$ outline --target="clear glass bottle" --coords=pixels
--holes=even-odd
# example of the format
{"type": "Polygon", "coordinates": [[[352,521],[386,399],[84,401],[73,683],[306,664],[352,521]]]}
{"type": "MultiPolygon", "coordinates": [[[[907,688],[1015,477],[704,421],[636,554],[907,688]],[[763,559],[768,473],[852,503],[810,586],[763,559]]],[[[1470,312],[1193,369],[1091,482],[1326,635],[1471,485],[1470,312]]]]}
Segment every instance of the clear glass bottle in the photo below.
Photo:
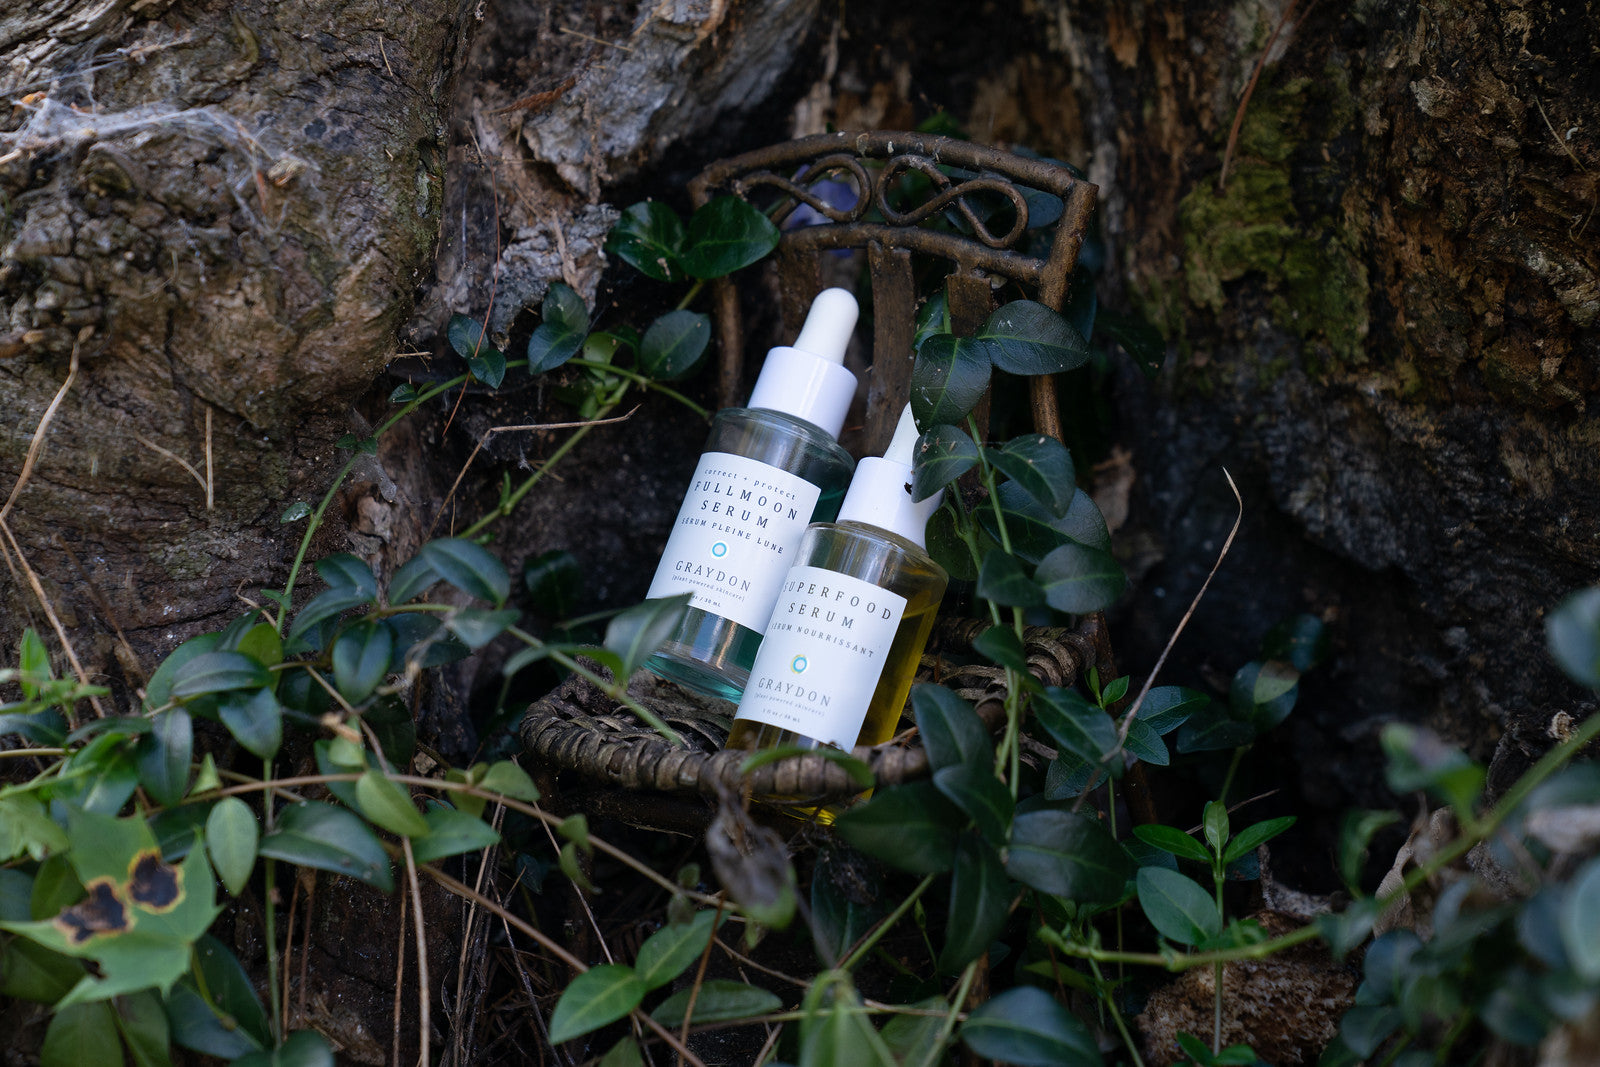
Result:
{"type": "Polygon", "coordinates": [[[727,747],[753,750],[782,745],[854,747],[881,743],[893,735],[948,581],[948,574],[928,556],[923,543],[927,519],[939,504],[940,494],[919,503],[910,500],[911,462],[917,433],[908,408],[883,459],[863,459],[841,509],[839,521],[818,523],[807,530],[775,606],[728,739],[727,747]]]}
{"type": "Polygon", "coordinates": [[[856,379],[841,363],[859,310],[848,291],[830,288],[817,296],[794,346],[773,348],[768,354],[748,407],[719,411],[648,592],[649,599],[690,592],[693,598],[685,618],[645,665],[655,673],[713,696],[737,701],[746,682],[772,608],[808,524],[836,516],[855,462],[836,440],[856,388],[856,379]]]}

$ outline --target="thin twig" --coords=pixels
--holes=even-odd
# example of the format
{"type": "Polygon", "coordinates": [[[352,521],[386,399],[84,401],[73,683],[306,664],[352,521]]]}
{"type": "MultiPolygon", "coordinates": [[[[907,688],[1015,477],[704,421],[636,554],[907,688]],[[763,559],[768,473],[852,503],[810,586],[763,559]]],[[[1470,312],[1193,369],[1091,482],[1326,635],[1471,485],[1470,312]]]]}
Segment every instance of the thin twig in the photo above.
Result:
{"type": "MultiPolygon", "coordinates": [[[[1244,116],[1260,75],[1271,53],[1280,33],[1292,17],[1298,0],[1291,0],[1275,26],[1261,54],[1258,58],[1237,108],[1229,134],[1217,187],[1219,193],[1225,191],[1228,172],[1241,130],[1244,116]]],[[[1315,0],[1307,8],[1308,15],[1315,0]]]]}
{"type": "MultiPolygon", "coordinates": [[[[0,531],[23,570],[30,586],[51,624],[74,672],[82,685],[89,686],[88,676],[77,657],[74,649],[36,573],[28,562],[18,542],[4,518],[0,516],[0,531]]],[[[106,713],[97,696],[90,694],[87,698],[97,718],[106,718],[106,713]]],[[[69,722],[72,717],[69,712],[69,722]]]]}
{"type": "Polygon", "coordinates": [[[0,523],[7,518],[20,493],[28,481],[46,440],[48,427],[76,378],[79,366],[80,345],[93,333],[93,326],[87,326],[80,330],[71,352],[68,374],[37,424],[20,472],[6,503],[0,509],[0,523]]]}
{"type": "Polygon", "coordinates": [[[416,865],[409,837],[402,836],[401,841],[413,905],[413,916],[417,946],[417,967],[419,986],[419,1054],[422,1067],[429,1067],[431,1060],[430,1036],[431,1032],[431,985],[428,968],[424,918],[416,865]]]}
{"type": "Polygon", "coordinates": [[[564,27],[559,30],[559,33],[578,37],[592,42],[621,50],[630,53],[635,50],[631,47],[615,42],[606,40],[575,30],[564,27]]]}
{"type": "Polygon", "coordinates": [[[283,970],[280,1011],[280,1030],[284,1033],[289,1033],[289,1016],[288,1005],[290,989],[290,976],[293,948],[293,939],[300,895],[300,887],[298,877],[294,882],[284,941],[285,948],[282,965],[283,970]]]}
{"type": "Polygon", "coordinates": [[[628,421],[643,405],[638,404],[623,415],[608,418],[565,422],[521,425],[510,425],[491,427],[486,433],[518,431],[533,431],[577,428],[587,426],[602,426],[628,421]]]}
{"type": "Polygon", "coordinates": [[[1223,473],[1235,497],[1238,509],[1234,523],[1208,575],[1183,616],[1173,631],[1133,704],[1126,713],[1119,732],[1118,743],[1113,753],[1121,751],[1133,723],[1155,680],[1177,640],[1192,617],[1208,588],[1211,581],[1229,552],[1242,522],[1243,508],[1242,497],[1230,473],[1223,467],[1223,473]]]}
{"type": "Polygon", "coordinates": [[[397,929],[397,956],[395,970],[395,987],[392,1006],[391,1054],[393,1067],[401,1067],[401,1046],[402,1023],[404,959],[407,934],[405,926],[409,904],[409,896],[401,893],[401,913],[397,929]]]}
{"type": "Polygon", "coordinates": [[[194,478],[201,489],[209,495],[209,486],[206,479],[191,463],[169,450],[138,434],[132,434],[133,438],[141,444],[153,451],[177,463],[194,478]]]}
{"type": "Polygon", "coordinates": [[[212,430],[213,414],[211,406],[207,404],[205,411],[205,465],[206,471],[204,485],[206,500],[206,510],[211,511],[214,507],[213,446],[213,437],[212,430]]]}

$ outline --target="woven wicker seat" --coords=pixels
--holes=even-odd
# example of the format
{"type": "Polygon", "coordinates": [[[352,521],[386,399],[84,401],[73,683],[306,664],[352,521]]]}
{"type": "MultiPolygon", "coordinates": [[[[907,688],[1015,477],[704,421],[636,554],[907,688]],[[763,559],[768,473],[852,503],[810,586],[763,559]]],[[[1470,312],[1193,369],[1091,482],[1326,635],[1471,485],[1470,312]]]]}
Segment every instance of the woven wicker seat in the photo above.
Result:
{"type": "MultiPolygon", "coordinates": [[[[785,327],[792,337],[821,284],[821,255],[837,249],[865,249],[871,277],[874,335],[862,451],[875,455],[886,444],[909,393],[916,306],[913,256],[934,257],[949,264],[944,286],[954,333],[973,333],[992,310],[995,282],[1008,279],[1033,292],[1041,303],[1060,310],[1087,228],[1097,189],[1061,165],[942,137],[883,131],[829,134],[801,139],[712,163],[688,185],[697,208],[719,193],[780,200],[769,213],[782,227],[803,204],[820,219],[816,225],[786,228],[776,256],[785,327]],[[1059,197],[1062,208],[1042,259],[1017,249],[1029,223],[1027,189],[1059,197]],[[1008,200],[1012,222],[1006,233],[991,233],[978,201],[1008,200]],[[918,175],[930,192],[918,207],[895,203],[907,175],[918,175]],[[827,178],[852,188],[853,200],[845,205],[814,190],[827,178]],[[955,217],[957,228],[929,226],[943,217],[955,217]]],[[[685,746],[673,746],[590,683],[575,676],[529,708],[521,727],[522,742],[542,765],[576,773],[602,789],[635,791],[660,797],[714,795],[718,783],[746,785],[755,795],[775,795],[815,802],[848,798],[858,790],[839,765],[815,755],[759,767],[742,783],[737,772],[747,753],[720,751],[734,709],[642,672],[629,681],[628,693],[663,718],[685,738],[685,746]]],[[[942,619],[922,663],[922,679],[944,683],[975,702],[991,728],[1003,722],[1003,671],[971,663],[971,639],[989,625],[986,621],[942,619]]],[[[1102,618],[1094,615],[1075,629],[1030,630],[1025,645],[1032,671],[1048,684],[1070,686],[1090,663],[1108,672],[1111,660],[1102,618]]],[[[721,405],[731,407],[744,399],[743,331],[737,289],[729,279],[713,282],[721,405]]],[[[927,774],[926,756],[912,731],[874,749],[857,749],[883,786],[927,774]]],[[[1043,376],[1029,383],[1035,429],[1061,438],[1053,382],[1043,376]]],[[[634,822],[651,823],[643,805],[630,804],[634,822]]]]}

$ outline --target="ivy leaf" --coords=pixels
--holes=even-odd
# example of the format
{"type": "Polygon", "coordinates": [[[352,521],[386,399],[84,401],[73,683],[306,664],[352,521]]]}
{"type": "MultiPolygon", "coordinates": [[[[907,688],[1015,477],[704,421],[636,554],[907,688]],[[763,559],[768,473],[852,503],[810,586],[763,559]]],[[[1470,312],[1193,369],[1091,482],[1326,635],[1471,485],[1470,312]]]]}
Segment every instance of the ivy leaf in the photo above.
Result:
{"type": "Polygon", "coordinates": [[[669,381],[684,377],[693,372],[701,363],[710,339],[711,327],[709,315],[685,310],[676,310],[660,316],[647,329],[640,344],[639,367],[644,374],[656,380],[669,381]]]}
{"type": "Polygon", "coordinates": [[[643,1000],[647,987],[630,966],[607,964],[594,967],[575,978],[561,995],[550,1021],[549,1039],[553,1046],[592,1031],[628,1015],[643,1000]]]}
{"type": "Polygon", "coordinates": [[[231,694],[219,702],[217,712],[219,718],[238,742],[249,751],[263,759],[271,759],[281,746],[282,730],[282,707],[272,690],[264,688],[249,693],[241,692],[231,694]]]}
{"type": "Polygon", "coordinates": [[[1147,378],[1154,378],[1160,371],[1166,359],[1166,342],[1158,329],[1142,318],[1102,311],[1096,319],[1100,331],[1123,348],[1147,378]]]}
{"type": "Polygon", "coordinates": [[[913,501],[921,501],[927,499],[978,464],[979,448],[965,432],[953,425],[936,425],[919,437],[914,450],[913,501]]]}
{"type": "Polygon", "coordinates": [[[1055,999],[1037,987],[1023,985],[1006,991],[986,1002],[971,1012],[961,1029],[961,1039],[977,1056],[1023,1067],[1099,1067],[1103,1062],[1096,1041],[1086,1026],[1065,1010],[1055,999]]]}
{"type": "Polygon", "coordinates": [[[491,388],[498,388],[504,377],[506,366],[506,356],[483,336],[481,323],[465,315],[452,315],[448,329],[448,336],[453,348],[463,358],[474,377],[491,388]]]}
{"type": "Polygon", "coordinates": [[[287,644],[291,650],[299,647],[299,642],[315,628],[326,621],[337,617],[346,611],[372,603],[372,598],[358,590],[347,588],[331,588],[317,595],[305,604],[296,616],[290,629],[287,644]]]}
{"type": "Polygon", "coordinates": [[[1012,439],[1001,449],[986,448],[984,453],[991,465],[1002,472],[1057,519],[1066,515],[1076,495],[1075,470],[1070,453],[1062,443],[1044,434],[1031,434],[1012,439]]]}
{"type": "Polygon", "coordinates": [[[1126,575],[1110,552],[1069,541],[1055,549],[1038,564],[1034,579],[1044,588],[1047,601],[1054,609],[1073,614],[1087,614],[1107,609],[1116,601],[1126,586],[1126,575]]]}
{"type": "Polygon", "coordinates": [[[1035,714],[1042,726],[1062,748],[1091,763],[1101,763],[1117,746],[1118,730],[1107,712],[1072,690],[1052,686],[1045,689],[1034,705],[1035,714]]]}
{"type": "MultiPolygon", "coordinates": [[[[1068,543],[1076,543],[1110,552],[1110,537],[1103,517],[1091,498],[1081,490],[1076,491],[1065,515],[1058,518],[1053,516],[1016,482],[1008,481],[998,486],[994,499],[1003,515],[1014,554],[1027,562],[1037,564],[1054,549],[1068,543]]],[[[998,541],[998,528],[992,506],[977,510],[978,523],[998,541]]]]}
{"type": "Polygon", "coordinates": [[[393,632],[383,619],[373,619],[352,627],[339,637],[331,650],[335,685],[341,696],[352,705],[359,704],[367,699],[390,671],[394,640],[393,632]]]}
{"type": "Polygon", "coordinates": [[[238,896],[246,884],[254,868],[260,836],[259,823],[247,804],[238,797],[223,797],[212,808],[206,820],[205,842],[215,870],[230,894],[238,896]]]}
{"type": "Polygon", "coordinates": [[[689,608],[690,594],[681,594],[676,596],[645,601],[620,613],[611,620],[605,636],[604,647],[620,658],[622,666],[616,677],[617,682],[625,682],[673,632],[689,608]]]}
{"type": "Polygon", "coordinates": [[[1017,889],[1007,876],[999,855],[991,844],[964,834],[957,842],[953,870],[945,943],[936,962],[940,974],[955,974],[987,950],[1004,928],[1017,889]]]}
{"type": "Polygon", "coordinates": [[[777,228],[762,212],[738,197],[727,195],[717,197],[695,211],[689,222],[679,264],[685,272],[696,278],[705,279],[721,277],[759,260],[776,248],[781,236],[777,228]]]}
{"type": "Polygon", "coordinates": [[[659,281],[672,282],[682,280],[682,271],[677,262],[685,237],[685,229],[677,213],[667,205],[656,201],[644,201],[625,208],[605,241],[605,253],[617,256],[647,276],[659,281]]]}
{"type": "Polygon", "coordinates": [[[937,771],[947,767],[964,766],[986,769],[992,767],[994,762],[993,743],[972,705],[944,686],[931,683],[918,683],[911,688],[911,701],[914,715],[932,770],[937,771]]]}
{"type": "Polygon", "coordinates": [[[1571,595],[1547,617],[1546,624],[1547,645],[1552,656],[1563,671],[1580,684],[1600,690],[1600,586],[1571,595]]]}
{"type": "Polygon", "coordinates": [[[1125,850],[1097,823],[1085,817],[1049,808],[1020,814],[1013,820],[1010,848],[1004,865],[1009,876],[1042,892],[1075,900],[1081,904],[1111,903],[1120,898],[1132,866],[1125,850]]]}
{"type": "MultiPolygon", "coordinates": [[[[694,1021],[704,1023],[721,1022],[758,1016],[777,1011],[783,1007],[783,1001],[768,990],[728,979],[710,979],[703,984],[694,1000],[694,1021]]],[[[686,1016],[693,989],[686,988],[676,992],[651,1012],[652,1017],[664,1026],[674,1028],[681,1026],[686,1016]]]]}
{"type": "Polygon", "coordinates": [[[394,885],[388,858],[374,832],[352,812],[322,802],[309,801],[289,806],[281,813],[276,829],[262,839],[259,849],[260,855],[359,879],[386,893],[393,891],[394,885]]]}
{"type": "Polygon", "coordinates": [[[1124,743],[1125,750],[1142,761],[1157,766],[1168,766],[1170,762],[1170,752],[1157,731],[1141,719],[1135,719],[1129,726],[1124,743]]]}
{"type": "Polygon", "coordinates": [[[427,542],[418,554],[444,580],[467,594],[493,602],[497,607],[502,606],[509,595],[510,581],[503,565],[496,557],[478,544],[464,539],[450,538],[427,542]]]}
{"type": "Polygon", "coordinates": [[[973,341],[939,333],[928,338],[918,351],[913,365],[911,381],[911,404],[917,425],[930,427],[962,422],[976,405],[987,388],[990,375],[990,364],[982,348],[973,341]]]}
{"type": "Polygon", "coordinates": [[[992,768],[957,765],[940,769],[933,774],[934,784],[941,793],[974,821],[979,831],[988,842],[998,848],[1004,844],[1014,811],[1014,802],[1009,792],[995,776],[992,768]]]}
{"type": "Polygon", "coordinates": [[[387,596],[391,605],[405,604],[425,592],[443,577],[425,557],[419,554],[398,567],[391,579],[387,596]]]}
{"type": "Polygon", "coordinates": [[[674,923],[657,930],[640,946],[633,969],[647,989],[655,989],[671,981],[699,959],[711,940],[717,915],[716,911],[700,911],[687,923],[674,923]]]}
{"type": "Polygon", "coordinates": [[[1159,933],[1184,945],[1194,945],[1220,933],[1223,925],[1221,915],[1212,897],[1197,883],[1182,874],[1157,867],[1144,867],[1139,870],[1136,879],[1139,901],[1146,916],[1159,933]]]}
{"type": "Polygon", "coordinates": [[[999,605],[1013,607],[1037,607],[1045,604],[1045,593],[1042,587],[1027,574],[1023,566],[1016,558],[1001,551],[991,551],[984,557],[977,582],[976,592],[978,596],[999,605]]]}
{"type": "Polygon", "coordinates": [[[561,366],[581,349],[588,332],[588,312],[581,297],[572,289],[560,281],[550,285],[542,304],[542,320],[531,336],[527,347],[528,373],[538,374],[561,366]]]}
{"type": "Polygon", "coordinates": [[[1053,374],[1073,369],[1087,362],[1089,355],[1087,341],[1063,316],[1042,304],[1028,300],[1018,300],[1004,305],[992,314],[975,336],[995,367],[1013,374],[1028,376],[1053,374]]]}
{"type": "Polygon", "coordinates": [[[841,837],[853,847],[899,868],[917,873],[937,873],[950,869],[954,859],[955,832],[966,822],[963,814],[940,794],[932,782],[920,781],[881,791],[865,803],[849,809],[838,817],[834,827],[841,837]]]}

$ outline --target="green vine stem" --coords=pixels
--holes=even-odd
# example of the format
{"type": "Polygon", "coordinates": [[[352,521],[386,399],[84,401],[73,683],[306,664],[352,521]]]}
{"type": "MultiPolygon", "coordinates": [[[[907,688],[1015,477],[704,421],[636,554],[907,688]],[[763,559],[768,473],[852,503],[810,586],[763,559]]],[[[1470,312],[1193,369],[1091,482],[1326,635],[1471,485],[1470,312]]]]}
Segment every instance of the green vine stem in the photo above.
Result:
{"type": "Polygon", "coordinates": [[[931,885],[935,876],[927,875],[922,880],[891,913],[872,928],[838,965],[838,970],[850,971],[904,915],[931,885]]]}

